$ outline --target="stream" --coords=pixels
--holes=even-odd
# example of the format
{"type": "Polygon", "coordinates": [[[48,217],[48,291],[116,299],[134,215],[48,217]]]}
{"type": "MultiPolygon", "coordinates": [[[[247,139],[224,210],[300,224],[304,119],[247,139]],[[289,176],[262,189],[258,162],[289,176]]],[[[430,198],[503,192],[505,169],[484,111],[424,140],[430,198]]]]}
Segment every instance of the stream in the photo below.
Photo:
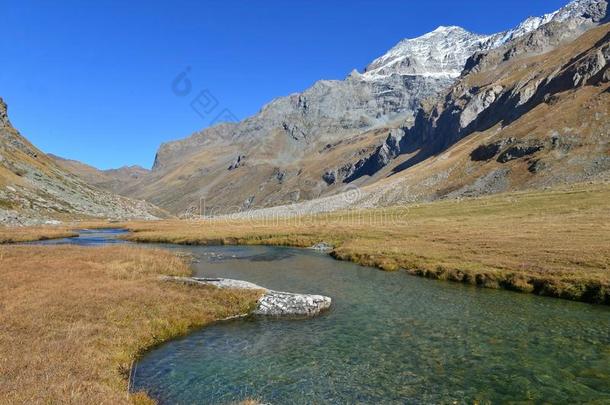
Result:
{"type": "MultiPolygon", "coordinates": [[[[371,403],[375,404],[504,402],[517,401],[563,403],[599,402],[610,403],[610,307],[582,303],[419,278],[399,272],[389,273],[334,259],[313,250],[259,246],[227,246],[209,247],[154,245],[191,253],[199,261],[193,264],[196,276],[233,278],[250,281],[274,290],[327,295],[334,299],[331,311],[309,320],[243,319],[218,323],[162,345],[149,352],[137,363],[133,376],[134,391],[144,390],[161,404],[230,404],[248,398],[272,404],[371,403]]],[[[74,243],[84,245],[123,243],[116,238],[123,230],[83,231],[78,238],[41,242],[45,244],[74,243]]]]}

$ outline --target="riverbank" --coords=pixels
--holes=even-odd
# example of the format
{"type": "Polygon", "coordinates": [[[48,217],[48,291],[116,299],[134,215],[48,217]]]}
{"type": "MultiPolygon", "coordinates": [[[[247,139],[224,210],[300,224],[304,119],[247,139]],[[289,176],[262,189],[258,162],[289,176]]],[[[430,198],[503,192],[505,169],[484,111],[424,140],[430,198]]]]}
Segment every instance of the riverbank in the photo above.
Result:
{"type": "Polygon", "coordinates": [[[40,226],[38,227],[0,227],[0,244],[22,243],[29,242],[53,239],[58,239],[74,237],[79,234],[72,229],[62,226],[40,226]]]}
{"type": "Polygon", "coordinates": [[[118,223],[106,221],[94,221],[88,220],[86,221],[72,221],[63,223],[24,227],[0,226],[0,245],[7,244],[23,243],[76,237],[79,235],[79,230],[86,229],[114,229],[122,227],[118,223]]]}
{"type": "Polygon", "coordinates": [[[160,276],[189,276],[191,271],[188,264],[167,251],[123,246],[88,248],[69,246],[0,246],[0,333],[0,397],[3,403],[147,403],[151,401],[143,394],[128,394],[129,371],[134,361],[145,350],[191,330],[231,316],[247,313],[252,309],[260,295],[258,291],[217,289],[212,287],[194,287],[160,281],[160,276]]]}
{"type": "Polygon", "coordinates": [[[195,245],[226,244],[254,244],[308,247],[323,241],[335,246],[331,253],[336,258],[391,271],[399,270],[423,277],[461,282],[488,288],[499,288],[587,302],[610,304],[610,184],[575,185],[551,190],[514,193],[462,200],[449,200],[391,208],[332,213],[305,217],[260,219],[144,222],[125,224],[133,232],[125,238],[135,242],[157,242],[195,245]]]}

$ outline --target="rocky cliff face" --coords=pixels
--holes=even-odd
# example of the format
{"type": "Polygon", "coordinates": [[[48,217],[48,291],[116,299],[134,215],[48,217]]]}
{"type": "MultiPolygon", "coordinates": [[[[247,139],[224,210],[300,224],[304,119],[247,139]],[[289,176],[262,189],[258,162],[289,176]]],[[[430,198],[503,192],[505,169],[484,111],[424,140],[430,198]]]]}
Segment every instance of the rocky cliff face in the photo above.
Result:
{"type": "Polygon", "coordinates": [[[574,55],[576,60],[556,61],[564,65],[542,64],[538,63],[534,66],[522,65],[515,69],[514,61],[548,53],[557,48],[573,41],[589,29],[603,22],[607,13],[607,1],[580,1],[571,3],[559,11],[537,18],[530,18],[514,30],[479,39],[482,48],[492,48],[485,51],[477,51],[468,58],[461,76],[445,96],[429,107],[420,109],[413,126],[403,131],[402,136],[391,135],[362,166],[370,169],[355,175],[367,175],[379,170],[389,162],[388,157],[418,151],[417,158],[399,168],[404,170],[444,150],[470,134],[487,130],[498,124],[505,125],[518,119],[541,103],[549,100],[555,94],[586,84],[595,84],[604,77],[598,74],[606,68],[607,39],[603,39],[584,55],[574,55]]]}
{"type": "Polygon", "coordinates": [[[471,33],[459,27],[440,27],[434,31],[417,38],[403,40],[384,55],[372,62],[361,75],[355,70],[344,80],[321,80],[305,91],[276,99],[265,106],[256,115],[236,124],[223,124],[204,130],[185,139],[161,145],[152,170],[162,170],[205,148],[223,146],[228,142],[240,142],[247,146],[249,141],[263,142],[275,132],[279,132],[300,149],[307,149],[308,145],[320,142],[333,142],[373,129],[408,123],[412,120],[422,101],[436,96],[448,88],[460,74],[468,58],[476,52],[499,46],[511,38],[525,33],[526,27],[511,34],[505,33],[488,36],[471,33]]]}
{"type": "Polygon", "coordinates": [[[8,118],[7,110],[7,106],[4,100],[0,99],[0,128],[4,128],[8,125],[10,125],[8,118]]]}
{"type": "MultiPolygon", "coordinates": [[[[394,131],[363,165],[375,168],[377,181],[360,189],[357,194],[344,193],[298,204],[261,210],[243,215],[268,216],[315,213],[351,208],[367,208],[443,198],[458,198],[525,189],[533,189],[583,181],[610,182],[610,72],[609,67],[610,23],[589,30],[572,41],[568,41],[548,52],[504,59],[502,49],[498,50],[499,64],[463,76],[450,91],[445,99],[421,114],[413,127],[402,131],[394,131]]],[[[548,34],[553,31],[552,27],[541,28],[548,34]]],[[[532,42],[527,36],[522,38],[525,44],[532,42]]],[[[562,36],[566,30],[557,30],[562,36]]],[[[531,33],[537,38],[541,33],[531,33]]]]}
{"type": "Polygon", "coordinates": [[[552,100],[554,95],[586,85],[596,85],[603,80],[603,71],[607,70],[609,39],[607,34],[583,54],[574,55],[574,59],[562,61],[563,65],[549,66],[540,66],[536,69],[531,69],[518,80],[512,80],[514,76],[503,75],[495,78],[493,84],[485,85],[475,77],[484,69],[496,72],[500,66],[505,65],[518,55],[543,54],[545,50],[557,47],[557,45],[571,41],[581,33],[580,29],[572,29],[564,24],[549,23],[509,46],[489,52],[482,60],[486,68],[473,64],[471,75],[469,71],[461,81],[452,88],[444,102],[437,105],[428,113],[422,111],[415,126],[411,129],[408,142],[428,146],[432,151],[445,149],[460,139],[474,132],[486,130],[500,123],[504,125],[517,119],[540,104],[552,100]]]}
{"type": "Polygon", "coordinates": [[[93,187],[56,165],[54,161],[31,144],[14,129],[8,119],[6,103],[0,98],[0,225],[29,225],[58,220],[68,220],[76,218],[127,219],[151,219],[167,215],[163,211],[147,203],[117,196],[111,193],[93,187]]]}
{"type": "Polygon", "coordinates": [[[299,149],[307,149],[310,145],[321,142],[332,143],[355,134],[412,120],[414,112],[419,108],[421,101],[437,95],[451,85],[462,69],[467,58],[480,48],[487,37],[474,34],[457,27],[441,27],[433,32],[418,38],[402,41],[385,55],[370,64],[362,75],[355,70],[344,80],[321,80],[303,92],[275,99],[261,109],[259,113],[237,124],[224,124],[205,130],[186,139],[161,145],[155,161],[154,170],[172,166],[175,162],[204,148],[213,147],[224,142],[241,142],[245,144],[252,140],[263,142],[275,132],[279,132],[291,143],[297,144],[299,149]]]}

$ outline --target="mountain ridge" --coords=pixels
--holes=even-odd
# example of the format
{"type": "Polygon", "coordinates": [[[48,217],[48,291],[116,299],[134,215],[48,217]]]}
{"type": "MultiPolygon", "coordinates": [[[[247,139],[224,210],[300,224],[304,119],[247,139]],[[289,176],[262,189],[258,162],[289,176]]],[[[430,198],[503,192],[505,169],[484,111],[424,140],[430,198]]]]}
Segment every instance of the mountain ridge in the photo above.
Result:
{"type": "Polygon", "coordinates": [[[110,191],[115,194],[126,196],[130,188],[138,184],[142,177],[150,173],[150,170],[138,165],[125,165],[121,167],[103,170],[79,161],[62,157],[49,153],[48,156],[57,164],[69,172],[81,177],[84,181],[93,186],[110,191]]]}

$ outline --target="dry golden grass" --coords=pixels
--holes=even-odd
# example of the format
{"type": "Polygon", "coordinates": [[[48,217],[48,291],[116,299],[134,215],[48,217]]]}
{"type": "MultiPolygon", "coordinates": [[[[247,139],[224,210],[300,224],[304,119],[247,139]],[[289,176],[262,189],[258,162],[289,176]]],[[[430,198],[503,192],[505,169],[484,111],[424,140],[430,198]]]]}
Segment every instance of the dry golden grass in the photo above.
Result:
{"type": "Polygon", "coordinates": [[[0,227],[0,244],[13,243],[19,243],[43,240],[52,239],[57,239],[77,236],[78,234],[73,230],[71,228],[54,226],[41,226],[39,227],[0,227]]]}
{"type": "Polygon", "coordinates": [[[184,244],[256,244],[285,245],[305,247],[323,240],[334,245],[333,255],[337,258],[389,270],[405,269],[409,273],[434,278],[454,280],[492,288],[503,288],[571,299],[610,304],[610,184],[572,186],[553,190],[511,193],[475,199],[443,201],[392,208],[323,215],[305,218],[246,221],[170,221],[127,224],[134,233],[127,238],[139,242],[162,242],[184,244]]]}
{"type": "Polygon", "coordinates": [[[180,285],[159,281],[159,275],[189,275],[189,266],[167,251],[127,247],[88,248],[64,246],[0,246],[0,403],[51,403],[114,404],[150,401],[144,394],[131,395],[127,392],[129,367],[142,351],[189,330],[229,316],[249,312],[258,297],[258,292],[232,291],[180,285]]]}

